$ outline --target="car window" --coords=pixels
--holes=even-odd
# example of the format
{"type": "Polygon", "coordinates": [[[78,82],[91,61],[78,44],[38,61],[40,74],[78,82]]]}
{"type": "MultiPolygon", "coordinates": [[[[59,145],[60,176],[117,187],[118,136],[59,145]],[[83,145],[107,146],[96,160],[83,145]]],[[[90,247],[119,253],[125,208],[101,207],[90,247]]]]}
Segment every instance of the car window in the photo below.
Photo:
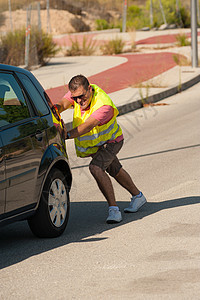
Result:
{"type": "Polygon", "coordinates": [[[18,121],[25,119],[30,117],[29,111],[23,94],[21,89],[18,83],[15,78],[12,74],[0,73],[0,127],[17,122],[18,121]]]}
{"type": "Polygon", "coordinates": [[[45,115],[49,113],[49,111],[46,104],[38,91],[35,86],[29,78],[25,75],[21,73],[18,73],[18,75],[20,79],[27,91],[35,105],[36,108],[40,115],[45,115]]]}

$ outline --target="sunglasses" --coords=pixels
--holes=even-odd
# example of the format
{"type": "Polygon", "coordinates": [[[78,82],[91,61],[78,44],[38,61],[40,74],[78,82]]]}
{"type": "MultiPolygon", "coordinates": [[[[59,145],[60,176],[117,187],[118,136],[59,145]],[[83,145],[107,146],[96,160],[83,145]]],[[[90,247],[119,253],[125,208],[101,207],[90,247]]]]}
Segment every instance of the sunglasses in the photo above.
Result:
{"type": "Polygon", "coordinates": [[[87,89],[86,93],[78,96],[71,97],[76,103],[77,101],[77,99],[85,100],[87,98],[86,95],[88,91],[87,89]]]}

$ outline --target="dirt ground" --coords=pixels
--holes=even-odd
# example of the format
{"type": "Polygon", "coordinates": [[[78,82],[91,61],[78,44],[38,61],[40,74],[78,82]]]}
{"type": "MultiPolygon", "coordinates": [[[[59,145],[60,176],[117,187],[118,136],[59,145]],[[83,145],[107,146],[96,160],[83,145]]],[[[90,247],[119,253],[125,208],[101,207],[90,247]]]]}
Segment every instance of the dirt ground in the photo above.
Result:
{"type": "MultiPolygon", "coordinates": [[[[41,25],[43,30],[51,32],[54,35],[76,32],[75,28],[70,24],[72,19],[80,18],[86,25],[90,26],[90,30],[95,30],[95,17],[85,12],[84,16],[80,17],[73,14],[67,11],[61,10],[50,9],[50,24],[48,24],[47,19],[47,10],[41,10],[41,25]]],[[[21,28],[26,26],[27,14],[26,10],[21,9],[12,12],[12,26],[11,28],[11,23],[9,15],[9,11],[2,13],[5,18],[4,24],[0,28],[0,34],[10,31],[13,26],[13,30],[21,28]]],[[[31,10],[31,25],[38,25],[38,14],[37,10],[31,10]]]]}

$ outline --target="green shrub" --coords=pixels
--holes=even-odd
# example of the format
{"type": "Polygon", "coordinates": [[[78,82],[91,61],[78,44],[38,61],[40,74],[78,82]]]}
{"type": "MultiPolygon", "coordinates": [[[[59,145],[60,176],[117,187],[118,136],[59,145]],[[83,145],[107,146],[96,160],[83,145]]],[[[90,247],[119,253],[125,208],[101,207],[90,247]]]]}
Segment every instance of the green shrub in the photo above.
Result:
{"type": "MultiPolygon", "coordinates": [[[[14,65],[16,66],[24,64],[25,54],[25,28],[17,30],[13,32],[9,32],[4,36],[1,37],[0,50],[0,62],[2,63],[14,65]]],[[[55,56],[59,49],[53,41],[52,36],[42,31],[38,31],[36,28],[32,28],[30,38],[29,66],[35,64],[35,55],[37,59],[37,63],[41,65],[45,65],[51,57],[55,56]],[[31,61],[31,57],[34,57],[34,61],[31,61]]]]}
{"type": "Polygon", "coordinates": [[[140,29],[149,25],[149,12],[148,15],[144,7],[139,7],[135,5],[132,5],[128,7],[127,14],[127,22],[126,26],[128,31],[131,30],[136,29],[140,29]]]}
{"type": "Polygon", "coordinates": [[[96,26],[96,30],[104,30],[109,28],[109,26],[108,21],[107,21],[104,19],[96,19],[95,22],[96,26]]]}
{"type": "Polygon", "coordinates": [[[106,55],[119,54],[123,52],[123,50],[125,43],[123,40],[118,37],[117,37],[114,39],[104,43],[100,48],[103,54],[106,55]]]}
{"type": "Polygon", "coordinates": [[[189,11],[186,7],[181,7],[180,10],[182,24],[184,28],[189,28],[191,23],[190,13],[190,9],[189,11]]]}
{"type": "Polygon", "coordinates": [[[112,27],[110,28],[119,28],[122,33],[122,20],[120,19],[113,19],[110,26],[112,27]]]}
{"type": "Polygon", "coordinates": [[[177,44],[179,47],[186,46],[188,46],[192,43],[189,42],[186,34],[180,34],[176,36],[177,44]]]}
{"type": "Polygon", "coordinates": [[[25,29],[21,30],[17,30],[13,32],[9,32],[4,36],[1,37],[0,50],[1,48],[0,62],[6,64],[15,65],[15,66],[24,64],[25,50],[25,29]]]}
{"type": "Polygon", "coordinates": [[[96,26],[96,30],[103,30],[115,28],[120,28],[121,31],[122,28],[122,20],[116,19],[112,19],[112,20],[108,22],[107,20],[103,19],[96,19],[95,22],[96,26]]]}
{"type": "Polygon", "coordinates": [[[48,62],[50,58],[55,56],[58,53],[59,49],[57,45],[53,42],[53,38],[52,35],[49,34],[44,32],[45,31],[39,31],[39,30],[35,28],[36,29],[32,29],[31,37],[30,41],[31,45],[31,48],[34,49],[34,45],[35,43],[37,58],[38,56],[38,62],[40,65],[44,65],[48,62]]]}
{"type": "Polygon", "coordinates": [[[77,39],[73,40],[70,38],[71,43],[72,43],[71,47],[67,50],[65,55],[68,56],[77,56],[81,55],[88,56],[93,55],[96,49],[96,42],[91,39],[88,39],[84,36],[82,43],[82,46],[77,39]]]}
{"type": "MultiPolygon", "coordinates": [[[[166,19],[167,24],[175,24],[178,26],[185,27],[189,27],[190,25],[190,12],[188,9],[181,5],[181,3],[179,0],[180,16],[177,12],[176,7],[176,0],[162,0],[162,4],[166,19]]],[[[159,26],[163,23],[163,19],[160,7],[160,0],[154,0],[153,3],[153,22],[154,22],[153,26],[159,26]]],[[[150,11],[150,0],[147,0],[146,5],[146,11],[150,11]]]]}

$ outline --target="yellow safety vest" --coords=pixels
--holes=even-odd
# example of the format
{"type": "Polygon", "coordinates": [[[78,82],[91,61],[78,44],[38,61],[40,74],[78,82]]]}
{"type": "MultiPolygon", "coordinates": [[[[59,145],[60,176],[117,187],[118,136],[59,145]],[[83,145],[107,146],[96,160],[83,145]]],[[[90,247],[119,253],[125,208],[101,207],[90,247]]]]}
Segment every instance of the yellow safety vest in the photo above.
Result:
{"type": "Polygon", "coordinates": [[[111,120],[107,123],[103,125],[94,127],[91,131],[79,137],[75,138],[75,143],[76,153],[78,157],[85,157],[95,153],[98,151],[99,147],[106,143],[107,141],[111,141],[115,139],[119,136],[122,135],[122,131],[116,120],[116,116],[119,114],[118,110],[108,95],[100,88],[97,85],[91,84],[94,90],[94,94],[90,104],[90,109],[85,111],[85,112],[81,117],[81,112],[80,105],[74,101],[74,109],[73,124],[73,128],[77,127],[86,121],[86,119],[90,117],[92,113],[104,105],[111,105],[114,109],[114,114],[111,120]]]}

